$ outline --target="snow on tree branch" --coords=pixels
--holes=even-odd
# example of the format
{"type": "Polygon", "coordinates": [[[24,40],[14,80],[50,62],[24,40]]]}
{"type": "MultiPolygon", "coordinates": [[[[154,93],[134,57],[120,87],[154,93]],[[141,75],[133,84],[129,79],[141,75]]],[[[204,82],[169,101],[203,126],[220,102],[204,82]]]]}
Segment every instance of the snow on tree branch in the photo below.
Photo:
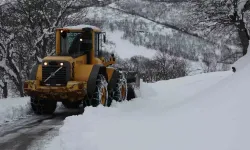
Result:
{"type": "Polygon", "coordinates": [[[16,74],[14,73],[10,67],[8,67],[6,63],[7,59],[5,58],[3,58],[1,62],[0,60],[0,68],[4,70],[12,77],[17,78],[16,74]]]}
{"type": "Polygon", "coordinates": [[[238,15],[242,14],[245,6],[248,1],[249,0],[239,0],[238,3],[238,8],[237,6],[238,10],[238,15]]]}
{"type": "Polygon", "coordinates": [[[235,15],[236,13],[239,18],[240,19],[242,19],[243,16],[241,15],[244,13],[246,5],[250,2],[249,0],[228,0],[226,3],[226,4],[230,9],[230,10],[229,14],[231,15],[235,15]]]}

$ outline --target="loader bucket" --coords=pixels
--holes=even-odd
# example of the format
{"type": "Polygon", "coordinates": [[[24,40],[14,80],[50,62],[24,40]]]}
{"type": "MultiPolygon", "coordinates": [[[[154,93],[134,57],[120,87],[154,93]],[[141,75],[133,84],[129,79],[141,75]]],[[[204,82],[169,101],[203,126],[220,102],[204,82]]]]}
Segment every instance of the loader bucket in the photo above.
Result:
{"type": "Polygon", "coordinates": [[[127,100],[131,100],[132,99],[140,96],[140,78],[138,73],[134,72],[127,72],[126,75],[128,89],[127,100]]]}
{"type": "Polygon", "coordinates": [[[140,80],[139,73],[135,72],[127,72],[126,74],[127,84],[133,84],[135,87],[140,88],[140,80]]]}

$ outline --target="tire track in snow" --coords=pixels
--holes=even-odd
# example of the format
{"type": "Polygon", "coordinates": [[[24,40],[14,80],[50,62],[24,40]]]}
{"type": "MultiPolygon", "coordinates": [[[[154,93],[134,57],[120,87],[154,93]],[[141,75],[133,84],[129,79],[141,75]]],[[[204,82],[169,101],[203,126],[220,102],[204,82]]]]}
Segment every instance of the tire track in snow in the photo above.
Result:
{"type": "Polygon", "coordinates": [[[23,119],[13,122],[4,124],[0,126],[0,149],[3,150],[20,150],[33,149],[31,150],[38,149],[42,149],[46,143],[49,140],[50,137],[46,135],[54,136],[55,135],[50,135],[50,132],[56,133],[59,131],[59,127],[61,127],[65,118],[69,116],[76,115],[83,113],[83,110],[78,109],[80,110],[66,110],[61,112],[57,112],[53,115],[49,116],[31,116],[28,118],[23,119]],[[45,139],[48,138],[47,140],[45,139]]]}

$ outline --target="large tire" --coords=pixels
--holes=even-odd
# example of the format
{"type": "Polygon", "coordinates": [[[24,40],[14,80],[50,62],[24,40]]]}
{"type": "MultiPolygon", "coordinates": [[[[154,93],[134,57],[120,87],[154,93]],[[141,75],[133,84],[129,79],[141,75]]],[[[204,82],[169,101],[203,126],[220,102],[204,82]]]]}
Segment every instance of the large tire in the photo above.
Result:
{"type": "Polygon", "coordinates": [[[66,101],[62,101],[62,105],[63,104],[65,108],[72,109],[78,109],[80,107],[81,103],[81,101],[74,102],[66,101]]]}
{"type": "Polygon", "coordinates": [[[57,101],[45,99],[40,99],[35,97],[31,97],[31,106],[35,114],[40,115],[48,115],[53,114],[57,106],[57,101]]]}
{"type": "Polygon", "coordinates": [[[114,91],[113,95],[113,99],[117,101],[117,102],[121,102],[126,100],[127,99],[127,95],[128,91],[126,78],[125,78],[124,74],[120,74],[119,79],[118,79],[115,87],[113,93],[114,91]]]}
{"type": "Polygon", "coordinates": [[[97,78],[95,90],[92,96],[91,104],[93,107],[97,107],[99,105],[108,106],[108,87],[107,89],[108,84],[104,76],[100,74],[99,74],[97,78]]]}

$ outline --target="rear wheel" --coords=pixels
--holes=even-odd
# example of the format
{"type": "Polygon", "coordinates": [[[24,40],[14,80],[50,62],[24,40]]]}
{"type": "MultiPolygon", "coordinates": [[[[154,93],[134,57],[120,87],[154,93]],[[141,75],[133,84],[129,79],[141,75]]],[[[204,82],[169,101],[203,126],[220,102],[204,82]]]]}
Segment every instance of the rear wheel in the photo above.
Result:
{"type": "Polygon", "coordinates": [[[57,101],[45,99],[35,98],[37,97],[31,97],[31,104],[32,110],[33,110],[35,114],[39,115],[43,115],[44,113],[44,115],[53,114],[55,110],[57,105],[57,101]]]}
{"type": "Polygon", "coordinates": [[[107,86],[108,84],[104,76],[100,74],[101,75],[98,75],[96,83],[95,91],[94,91],[92,99],[91,104],[93,107],[96,107],[101,104],[101,105],[106,106],[108,105],[108,90],[107,86]]]}

